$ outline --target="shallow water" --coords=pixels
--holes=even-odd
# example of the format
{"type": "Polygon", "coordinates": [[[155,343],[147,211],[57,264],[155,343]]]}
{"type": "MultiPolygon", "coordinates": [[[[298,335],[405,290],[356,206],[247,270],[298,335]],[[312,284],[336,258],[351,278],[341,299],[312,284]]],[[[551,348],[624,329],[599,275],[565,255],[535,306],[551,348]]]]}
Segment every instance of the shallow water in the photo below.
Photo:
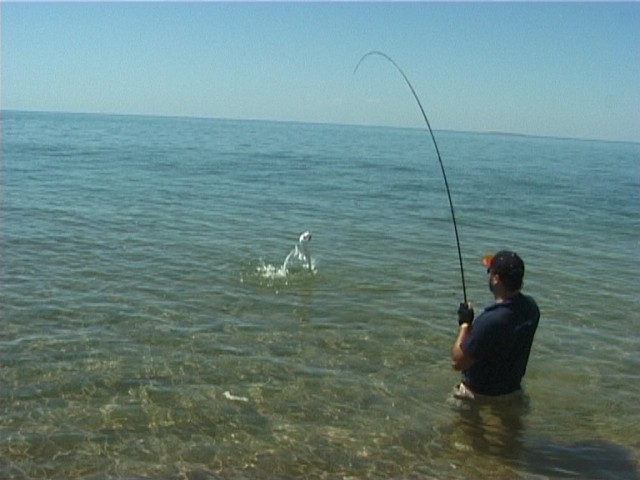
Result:
{"type": "Polygon", "coordinates": [[[455,311],[462,295],[455,241],[444,186],[430,138],[421,130],[193,119],[2,112],[2,330],[0,334],[0,478],[489,478],[639,478],[640,436],[638,334],[640,303],[637,286],[640,216],[640,145],[632,144],[436,131],[452,191],[462,243],[468,297],[479,309],[490,301],[479,257],[503,247],[517,250],[527,262],[526,291],[537,298],[543,313],[525,381],[531,408],[505,438],[499,415],[487,410],[471,421],[445,402],[458,376],[449,367],[448,352],[456,330],[455,311]],[[312,270],[295,261],[284,270],[284,262],[304,230],[311,230],[312,270]]]}

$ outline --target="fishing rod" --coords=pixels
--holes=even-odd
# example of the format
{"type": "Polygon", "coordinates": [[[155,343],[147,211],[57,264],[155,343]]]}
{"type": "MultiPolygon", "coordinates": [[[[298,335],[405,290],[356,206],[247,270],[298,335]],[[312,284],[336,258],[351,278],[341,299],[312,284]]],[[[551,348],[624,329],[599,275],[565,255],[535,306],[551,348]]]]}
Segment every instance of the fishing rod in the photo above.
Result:
{"type": "Polygon", "coordinates": [[[463,263],[459,237],[456,219],[448,181],[438,146],[434,134],[427,116],[418,96],[408,78],[400,67],[391,57],[384,53],[379,51],[370,51],[361,57],[354,70],[355,75],[361,63],[369,56],[376,55],[383,57],[393,64],[402,76],[409,87],[419,107],[426,124],[435,148],[436,153],[444,180],[450,208],[454,229],[458,254],[462,284],[464,303],[467,304],[467,297],[463,263]]]}

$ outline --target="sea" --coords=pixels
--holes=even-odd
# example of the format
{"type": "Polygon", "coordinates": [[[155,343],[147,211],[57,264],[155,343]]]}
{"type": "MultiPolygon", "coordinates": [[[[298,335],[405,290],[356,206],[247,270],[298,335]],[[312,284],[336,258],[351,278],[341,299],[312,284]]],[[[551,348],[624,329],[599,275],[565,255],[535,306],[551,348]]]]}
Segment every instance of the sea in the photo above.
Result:
{"type": "Polygon", "coordinates": [[[0,315],[0,479],[168,480],[173,479],[640,479],[640,292],[640,144],[632,143],[435,130],[459,231],[461,262],[442,171],[428,130],[241,120],[2,111],[0,315]],[[523,385],[530,401],[514,421],[503,419],[501,408],[491,405],[470,412],[453,406],[448,398],[460,375],[450,367],[450,350],[457,331],[456,311],[465,294],[478,313],[492,302],[481,257],[501,249],[516,250],[527,264],[523,291],[538,300],[541,318],[523,385]]]}

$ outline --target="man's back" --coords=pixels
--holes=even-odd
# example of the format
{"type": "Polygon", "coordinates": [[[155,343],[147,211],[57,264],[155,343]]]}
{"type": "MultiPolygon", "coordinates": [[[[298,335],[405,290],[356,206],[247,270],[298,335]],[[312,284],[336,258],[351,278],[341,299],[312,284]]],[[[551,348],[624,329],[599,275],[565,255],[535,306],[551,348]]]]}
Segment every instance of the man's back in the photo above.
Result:
{"type": "Polygon", "coordinates": [[[473,365],[463,372],[463,383],[476,393],[486,395],[500,395],[510,393],[520,389],[520,382],[525,373],[532,343],[539,320],[539,310],[533,298],[518,293],[502,302],[493,304],[474,320],[470,333],[461,346],[462,350],[474,360],[473,365]]]}

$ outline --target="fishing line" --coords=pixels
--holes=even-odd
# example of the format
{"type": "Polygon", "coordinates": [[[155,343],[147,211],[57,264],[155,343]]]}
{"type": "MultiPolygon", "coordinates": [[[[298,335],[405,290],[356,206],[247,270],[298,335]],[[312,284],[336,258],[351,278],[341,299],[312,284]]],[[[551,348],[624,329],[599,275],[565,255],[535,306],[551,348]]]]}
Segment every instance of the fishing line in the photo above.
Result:
{"type": "Polygon", "coordinates": [[[395,61],[385,53],[378,51],[370,51],[361,57],[354,70],[355,75],[361,63],[369,56],[376,55],[383,57],[393,64],[400,73],[409,87],[419,107],[426,124],[435,148],[436,153],[444,180],[450,208],[454,229],[457,247],[462,285],[464,302],[467,303],[466,285],[465,283],[463,262],[462,257],[459,237],[456,219],[448,181],[440,153],[433,131],[424,109],[413,87],[408,78],[403,71],[395,61]]]}

